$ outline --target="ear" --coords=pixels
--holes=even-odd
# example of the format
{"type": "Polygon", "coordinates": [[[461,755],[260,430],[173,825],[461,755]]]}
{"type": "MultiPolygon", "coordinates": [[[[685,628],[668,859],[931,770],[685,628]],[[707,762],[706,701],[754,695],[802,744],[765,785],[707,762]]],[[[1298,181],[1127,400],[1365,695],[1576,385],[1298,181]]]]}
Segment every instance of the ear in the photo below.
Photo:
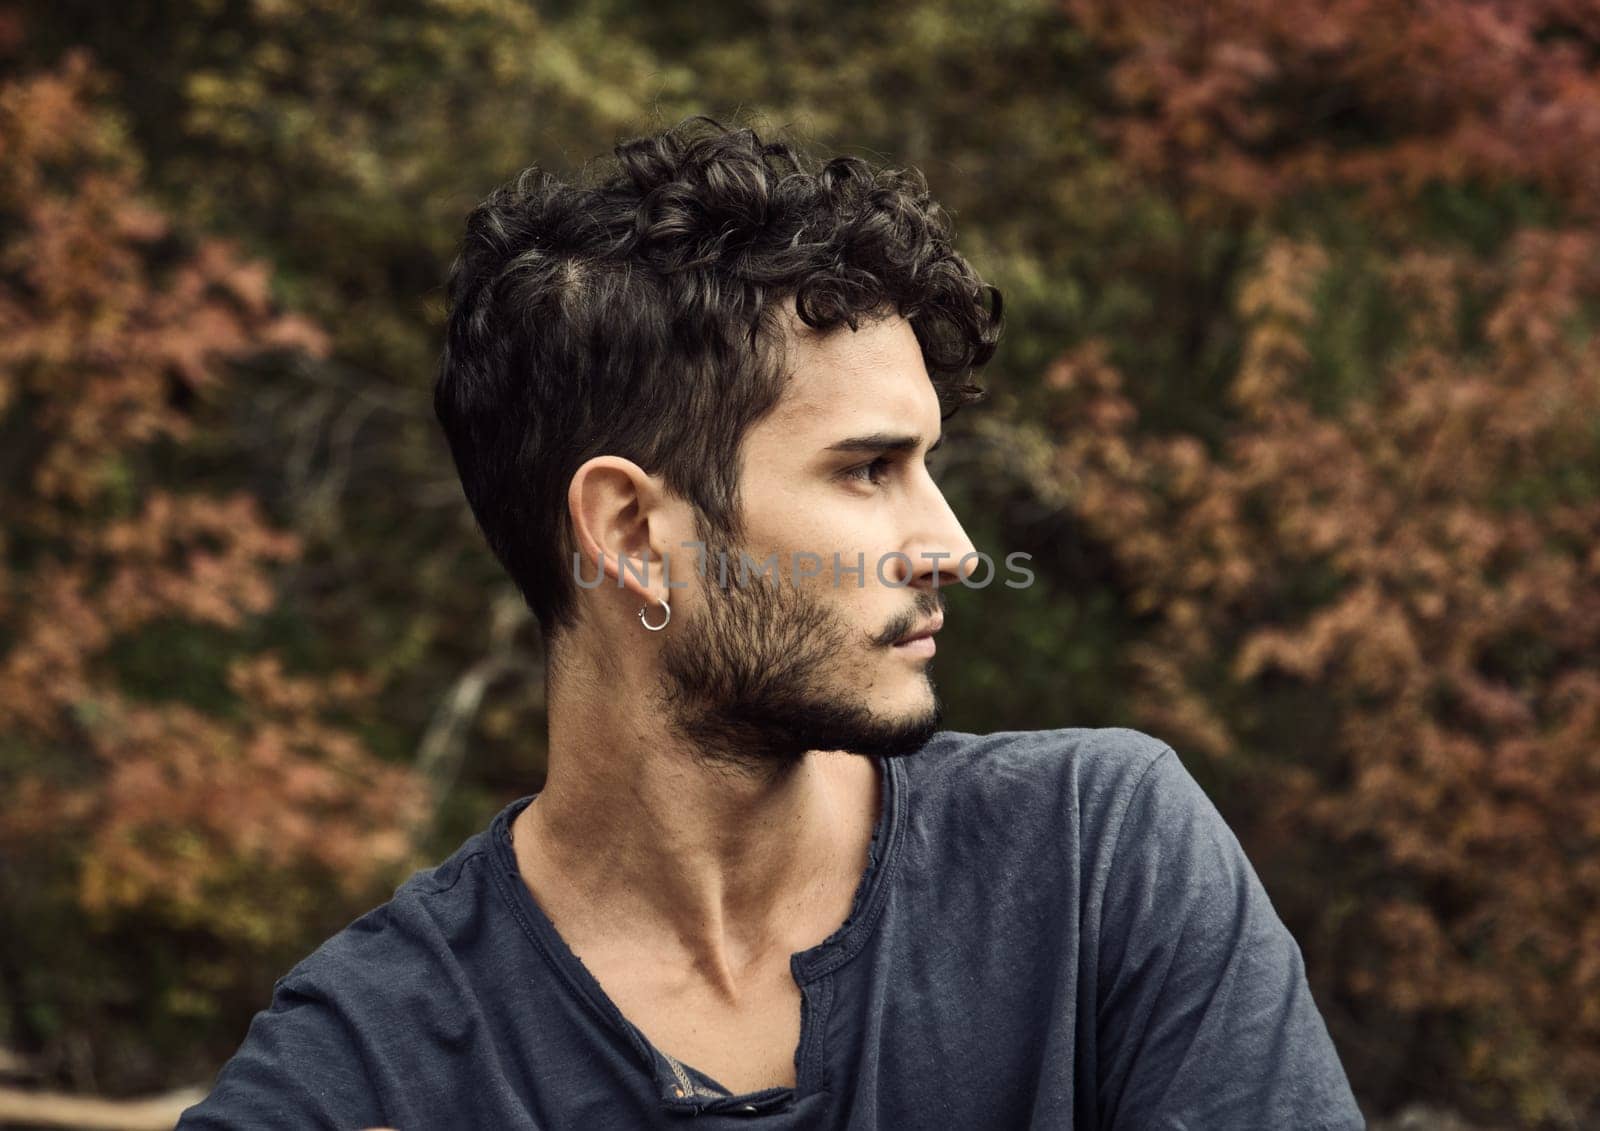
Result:
{"type": "Polygon", "coordinates": [[[676,526],[670,497],[659,480],[625,457],[599,456],[586,461],[575,473],[569,485],[568,503],[577,550],[584,560],[583,577],[599,577],[603,572],[606,584],[631,590],[644,604],[653,604],[669,595],[663,568],[676,526]]]}

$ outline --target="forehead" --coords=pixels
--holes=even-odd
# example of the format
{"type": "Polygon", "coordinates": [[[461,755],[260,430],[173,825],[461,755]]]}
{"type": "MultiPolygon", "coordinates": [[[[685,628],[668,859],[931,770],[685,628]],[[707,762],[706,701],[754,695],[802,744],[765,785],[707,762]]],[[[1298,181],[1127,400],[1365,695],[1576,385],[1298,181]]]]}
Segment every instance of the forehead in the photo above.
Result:
{"type": "Polygon", "coordinates": [[[941,409],[909,321],[899,316],[861,323],[855,332],[846,326],[822,335],[791,318],[786,344],[786,363],[791,377],[776,408],[752,433],[750,439],[782,440],[788,447],[811,440],[833,441],[849,435],[883,431],[924,431],[929,444],[937,439],[941,409]]]}

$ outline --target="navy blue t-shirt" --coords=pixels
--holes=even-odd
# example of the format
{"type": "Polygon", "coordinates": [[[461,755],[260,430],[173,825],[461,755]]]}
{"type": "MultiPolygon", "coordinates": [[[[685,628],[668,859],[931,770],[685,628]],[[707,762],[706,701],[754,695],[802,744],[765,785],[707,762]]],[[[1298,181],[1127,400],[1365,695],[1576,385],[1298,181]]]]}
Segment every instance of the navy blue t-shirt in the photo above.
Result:
{"type": "Polygon", "coordinates": [[[795,1086],[732,1095],[704,1074],[657,1049],[626,1019],[560,937],[519,876],[507,826],[531,798],[512,803],[441,865],[414,875],[384,904],[350,924],[282,977],[207,1099],[185,1112],[178,1129],[332,1127],[564,1129],[712,1126],[879,1129],[1351,1129],[1365,1126],[1306,980],[1301,952],[1275,912],[1237,840],[1170,747],[1134,729],[1076,729],[982,735],[941,731],[917,754],[880,762],[884,801],[852,912],[834,935],[790,960],[803,999],[795,1086]]]}

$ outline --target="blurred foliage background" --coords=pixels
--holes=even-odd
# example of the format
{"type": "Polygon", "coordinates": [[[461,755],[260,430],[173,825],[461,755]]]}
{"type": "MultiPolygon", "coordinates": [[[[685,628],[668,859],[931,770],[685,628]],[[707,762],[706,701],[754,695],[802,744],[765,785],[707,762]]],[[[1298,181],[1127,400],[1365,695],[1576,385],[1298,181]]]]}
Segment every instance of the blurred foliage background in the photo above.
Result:
{"type": "Polygon", "coordinates": [[[620,140],[702,111],[838,151],[920,167],[957,221],[959,246],[1007,296],[1008,335],[986,378],[991,402],[955,417],[940,480],[980,548],[1033,553],[1034,587],[955,592],[937,675],[954,730],[1132,724],[1172,742],[1236,829],[1305,954],[1314,992],[1369,1116],[1423,1100],[1495,1126],[1600,1127],[1600,162],[1600,6],[1590,0],[911,0],[894,6],[759,0],[690,7],[615,0],[127,0],[0,7],[0,1042],[38,1085],[113,1096],[209,1081],[289,964],[542,781],[544,728],[538,631],[478,537],[429,407],[448,263],[471,205],[531,162],[571,171],[620,140]]]}

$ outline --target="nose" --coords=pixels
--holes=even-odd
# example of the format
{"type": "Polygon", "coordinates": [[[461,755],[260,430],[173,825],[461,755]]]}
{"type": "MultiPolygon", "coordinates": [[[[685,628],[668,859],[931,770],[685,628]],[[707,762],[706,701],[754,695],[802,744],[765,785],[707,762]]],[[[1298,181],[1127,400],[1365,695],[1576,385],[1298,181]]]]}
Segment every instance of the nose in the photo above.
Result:
{"type": "Polygon", "coordinates": [[[910,560],[909,570],[898,558],[894,560],[902,567],[899,582],[918,589],[939,589],[959,584],[980,567],[975,548],[947,500],[932,478],[924,473],[923,489],[917,501],[917,518],[902,550],[910,560]]]}

